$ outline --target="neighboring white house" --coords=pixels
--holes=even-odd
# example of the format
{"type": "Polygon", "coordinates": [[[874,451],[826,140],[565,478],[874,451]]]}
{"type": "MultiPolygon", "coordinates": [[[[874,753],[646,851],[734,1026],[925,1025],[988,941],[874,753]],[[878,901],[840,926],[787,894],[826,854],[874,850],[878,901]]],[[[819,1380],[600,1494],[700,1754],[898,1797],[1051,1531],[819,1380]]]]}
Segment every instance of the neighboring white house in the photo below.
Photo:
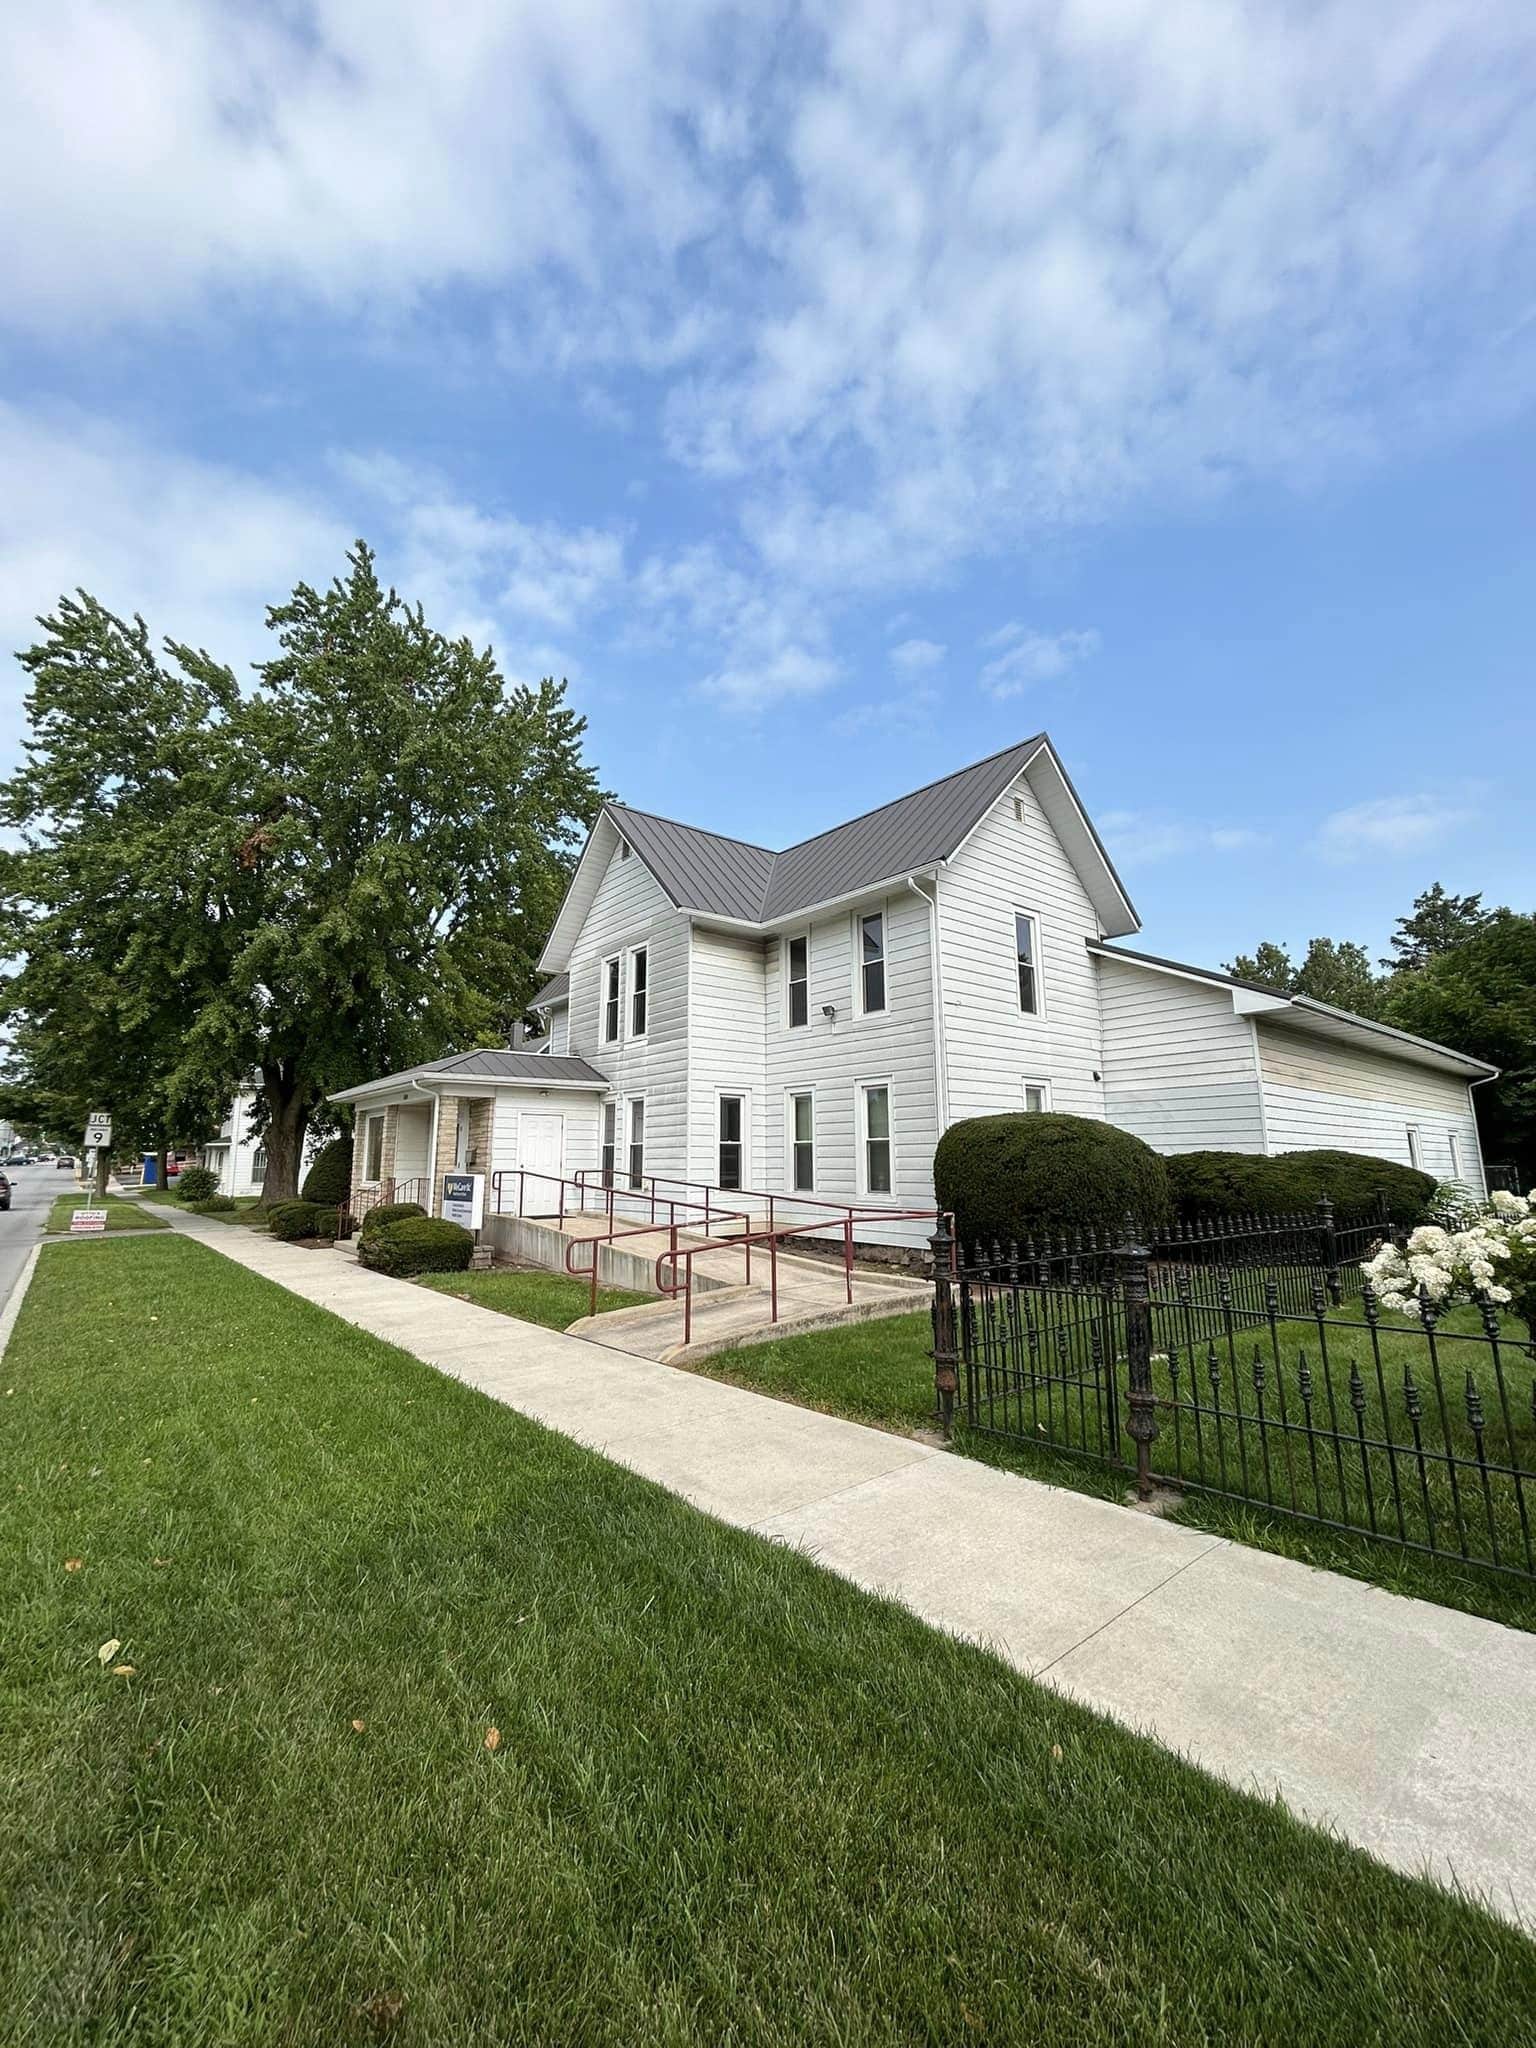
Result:
{"type": "MultiPolygon", "coordinates": [[[[1469,1088],[1492,1068],[1340,1011],[1107,944],[1139,930],[1138,917],[1048,738],[1038,736],[779,853],[610,803],[596,821],[539,963],[550,978],[533,1002],[550,1027],[539,1049],[467,1053],[341,1093],[358,1111],[357,1189],[415,1182],[424,1196],[454,1164],[559,1177],[591,1169],[623,1186],[761,1191],[892,1210],[931,1208],[933,1149],[950,1122],[993,1111],[1055,1109],[1113,1121],[1166,1152],[1207,1146],[1266,1153],[1313,1145],[1381,1154],[1483,1187],[1469,1088]]],[[[859,1233],[901,1241],[923,1233],[895,1221],[859,1233]]]]}
{"type": "MultiPolygon", "coordinates": [[[[237,1197],[261,1194],[265,1179],[266,1157],[262,1140],[253,1127],[257,1089],[250,1087],[238,1091],[215,1136],[202,1145],[201,1164],[219,1174],[219,1193],[237,1197]]],[[[319,1145],[314,1140],[306,1140],[300,1172],[300,1182],[319,1145]]]]}

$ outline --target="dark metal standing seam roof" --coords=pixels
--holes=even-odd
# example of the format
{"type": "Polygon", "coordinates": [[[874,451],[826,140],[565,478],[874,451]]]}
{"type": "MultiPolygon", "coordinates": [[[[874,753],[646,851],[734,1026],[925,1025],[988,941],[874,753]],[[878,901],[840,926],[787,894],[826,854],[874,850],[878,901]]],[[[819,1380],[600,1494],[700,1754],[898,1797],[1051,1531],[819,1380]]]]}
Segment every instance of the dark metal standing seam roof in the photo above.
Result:
{"type": "Polygon", "coordinates": [[[615,804],[608,806],[616,824],[678,907],[752,923],[772,921],[911,871],[915,872],[949,856],[996,798],[1006,789],[1042,741],[1038,735],[779,853],[615,804]]]}
{"type": "Polygon", "coordinates": [[[758,921],[775,857],[769,850],[616,804],[608,806],[616,825],[679,907],[747,921],[758,921]]]}
{"type": "Polygon", "coordinates": [[[523,1081],[536,1084],[560,1081],[588,1083],[597,1087],[607,1087],[607,1078],[584,1060],[576,1057],[493,1049],[474,1050],[429,1063],[413,1071],[424,1075],[437,1074],[469,1078],[523,1081]]]}
{"type": "Polygon", "coordinates": [[[568,1000],[570,977],[568,972],[562,972],[552,977],[530,1000],[529,1009],[543,1008],[562,1001],[568,1000]]]}

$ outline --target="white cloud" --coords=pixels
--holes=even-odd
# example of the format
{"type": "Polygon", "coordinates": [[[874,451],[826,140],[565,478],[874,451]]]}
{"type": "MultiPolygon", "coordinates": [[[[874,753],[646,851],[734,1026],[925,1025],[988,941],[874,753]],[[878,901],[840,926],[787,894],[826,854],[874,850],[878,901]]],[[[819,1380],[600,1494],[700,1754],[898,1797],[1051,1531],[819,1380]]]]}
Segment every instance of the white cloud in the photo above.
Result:
{"type": "Polygon", "coordinates": [[[830,720],[828,730],[837,738],[854,738],[866,732],[877,732],[885,736],[911,737],[932,732],[935,714],[943,700],[942,692],[931,684],[917,683],[910,689],[889,698],[849,706],[830,720]]]}
{"type": "Polygon", "coordinates": [[[1094,629],[1074,629],[1052,634],[1039,633],[1012,621],[985,638],[984,647],[1001,649],[981,670],[982,687],[1000,701],[1022,694],[1035,684],[1057,679],[1099,651],[1102,636],[1094,629]]]}
{"type": "Polygon", "coordinates": [[[701,692],[738,710],[757,711],[782,699],[818,695],[839,679],[841,666],[827,654],[795,644],[776,647],[766,646],[756,652],[748,648],[740,649],[725,666],[702,679],[701,692]]]}
{"type": "Polygon", "coordinates": [[[900,674],[914,676],[929,673],[943,661],[947,650],[944,645],[927,639],[914,638],[905,640],[892,648],[889,653],[890,665],[900,674]]]}
{"type": "Polygon", "coordinates": [[[1155,812],[1122,810],[1103,813],[1097,822],[1113,859],[1125,867],[1139,867],[1181,857],[1250,850],[1266,843],[1266,835],[1252,828],[1209,824],[1155,812]]]}
{"type": "Polygon", "coordinates": [[[1331,861],[1346,862],[1379,854],[1395,855],[1419,851],[1440,843],[1472,816],[1465,790],[1455,795],[1416,793],[1367,800],[1332,813],[1323,821],[1317,836],[1318,850],[1331,861]]]}
{"type": "MultiPolygon", "coordinates": [[[[0,402],[0,635],[0,657],[37,640],[36,617],[82,586],[119,614],[143,613],[152,631],[202,646],[240,672],[274,650],[264,628],[265,607],[285,594],[301,576],[312,581],[340,568],[353,532],[330,506],[308,492],[157,448],[75,408],[33,416],[0,402]]],[[[20,725],[21,671],[0,658],[4,705],[0,712],[0,752],[9,753],[20,725]]]]}

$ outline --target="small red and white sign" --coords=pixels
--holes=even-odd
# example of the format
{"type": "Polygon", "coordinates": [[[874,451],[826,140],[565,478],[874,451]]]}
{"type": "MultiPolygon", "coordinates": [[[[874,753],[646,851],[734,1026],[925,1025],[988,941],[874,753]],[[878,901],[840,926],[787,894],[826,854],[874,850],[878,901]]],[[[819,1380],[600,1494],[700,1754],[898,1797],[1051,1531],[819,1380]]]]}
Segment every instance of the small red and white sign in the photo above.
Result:
{"type": "Polygon", "coordinates": [[[70,1226],[70,1234],[87,1234],[105,1231],[107,1223],[107,1211],[103,1208],[81,1208],[72,1212],[70,1226]]]}

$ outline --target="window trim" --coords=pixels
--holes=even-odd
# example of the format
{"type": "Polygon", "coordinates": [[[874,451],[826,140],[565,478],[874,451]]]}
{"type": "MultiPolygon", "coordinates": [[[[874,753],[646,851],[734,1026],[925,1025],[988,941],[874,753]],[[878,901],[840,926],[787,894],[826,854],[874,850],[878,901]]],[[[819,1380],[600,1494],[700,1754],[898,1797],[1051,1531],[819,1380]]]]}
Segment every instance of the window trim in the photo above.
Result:
{"type": "Polygon", "coordinates": [[[599,997],[598,1034],[600,1043],[605,1046],[621,1044],[624,1006],[623,990],[622,954],[614,953],[603,957],[599,964],[599,997]],[[609,1037],[607,1029],[610,1002],[614,1004],[615,1026],[613,1035],[609,1037]],[[610,969],[613,970],[613,995],[610,996],[610,969]]]}
{"type": "Polygon", "coordinates": [[[860,1197],[895,1202],[898,1176],[894,1107],[894,1083],[891,1075],[876,1075],[855,1080],[856,1181],[860,1197]],[[882,1088],[886,1091],[888,1134],[886,1138],[890,1187],[882,1191],[869,1186],[867,1097],[869,1091],[882,1088]]]}
{"type": "Polygon", "coordinates": [[[1460,1137],[1455,1130],[1447,1130],[1448,1149],[1451,1165],[1451,1179],[1459,1183],[1463,1180],[1460,1137]]]}
{"type": "Polygon", "coordinates": [[[1014,930],[1011,934],[1012,958],[1012,985],[1014,1008],[1019,1017],[1035,1022],[1044,1021],[1046,1014],[1046,993],[1043,966],[1043,928],[1040,913],[1028,906],[1014,903],[1012,915],[1014,930]],[[1035,1006],[1026,1010],[1021,999],[1019,989],[1019,961],[1017,924],[1020,919],[1029,920],[1032,933],[1035,1006]]]}
{"type": "Polygon", "coordinates": [[[725,1190],[723,1179],[714,1183],[724,1191],[739,1192],[751,1188],[751,1134],[752,1098],[750,1089],[738,1086],[717,1087],[714,1091],[713,1163],[718,1176],[720,1169],[720,1149],[724,1141],[721,1135],[721,1105],[726,1100],[735,1100],[741,1104],[740,1173],[735,1190],[725,1190]]]}
{"type": "Polygon", "coordinates": [[[813,1196],[816,1187],[817,1115],[815,1086],[786,1087],[784,1098],[785,1157],[784,1164],[784,1180],[786,1193],[813,1196]],[[807,1142],[811,1157],[811,1179],[803,1188],[797,1181],[796,1156],[799,1142],[796,1135],[795,1106],[800,1099],[810,1103],[811,1136],[807,1142]]]}
{"type": "Polygon", "coordinates": [[[782,942],[783,1025],[786,1030],[810,1028],[811,950],[811,929],[807,927],[802,931],[784,933],[782,942]],[[796,1023],[792,1015],[792,988],[797,985],[791,978],[791,947],[797,943],[803,943],[805,948],[805,972],[804,981],[806,1012],[804,1019],[796,1023]]]}
{"type": "Polygon", "coordinates": [[[1423,1143],[1421,1127],[1411,1123],[1405,1126],[1409,1153],[1409,1163],[1412,1170],[1423,1172],[1423,1143]]]}
{"type": "Polygon", "coordinates": [[[851,913],[851,944],[853,987],[853,1012],[856,1017],[887,1016],[891,1014],[890,955],[890,922],[888,901],[882,898],[877,904],[856,908],[851,913]],[[865,1006],[865,964],[863,956],[863,925],[865,920],[877,916],[881,922],[882,1005],[876,1010],[865,1006]]]}
{"type": "Polygon", "coordinates": [[[1030,1075],[1021,1077],[1021,1092],[1025,1113],[1050,1113],[1051,1108],[1051,1084],[1048,1078],[1030,1075]],[[1041,1093],[1042,1099],[1039,1112],[1029,1111],[1028,1091],[1032,1089],[1038,1089],[1041,1093]]]}
{"type": "Polygon", "coordinates": [[[359,1185],[367,1187],[378,1187],[382,1181],[382,1173],[385,1127],[385,1111],[371,1112],[365,1120],[363,1160],[363,1176],[359,1185]],[[378,1130],[378,1164],[370,1175],[369,1168],[373,1145],[374,1126],[378,1130]]]}
{"type": "Polygon", "coordinates": [[[616,1183],[617,1161],[621,1137],[621,1122],[618,1096],[614,1095],[604,1099],[600,1106],[599,1133],[599,1167],[600,1183],[605,1190],[612,1189],[616,1183]],[[610,1116],[612,1120],[612,1137],[608,1136],[610,1116]]]}
{"type": "Polygon", "coordinates": [[[642,1192],[645,1178],[646,1122],[646,1097],[644,1092],[625,1096],[624,1141],[624,1179],[626,1192],[642,1192]],[[634,1113],[637,1107],[640,1111],[641,1131],[639,1148],[640,1164],[637,1175],[634,1163],[634,1113]]]}
{"type": "Polygon", "coordinates": [[[642,1042],[648,1037],[649,1007],[649,946],[647,942],[628,948],[628,972],[625,978],[628,1012],[628,1042],[642,1042]],[[637,962],[645,962],[645,988],[637,988],[635,980],[637,962]],[[635,1019],[635,1007],[637,1000],[644,1005],[643,1020],[637,1028],[635,1019]]]}

